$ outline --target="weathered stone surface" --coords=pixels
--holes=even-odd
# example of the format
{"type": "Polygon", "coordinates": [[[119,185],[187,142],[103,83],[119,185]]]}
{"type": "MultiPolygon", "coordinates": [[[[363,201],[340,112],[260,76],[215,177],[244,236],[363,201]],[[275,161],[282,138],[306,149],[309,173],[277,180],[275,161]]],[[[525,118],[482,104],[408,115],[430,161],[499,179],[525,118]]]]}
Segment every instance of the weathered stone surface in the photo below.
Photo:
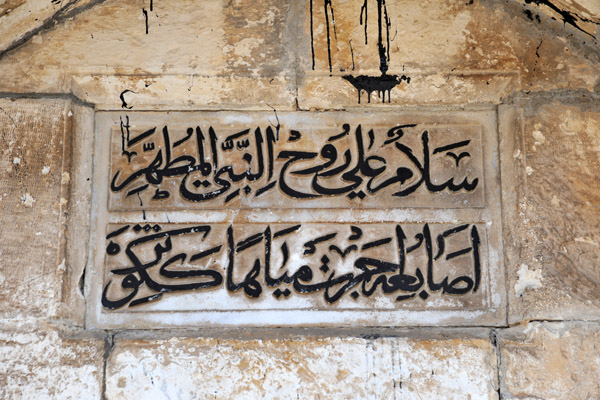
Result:
{"type": "MultiPolygon", "coordinates": [[[[56,17],[62,15],[68,15],[75,12],[83,6],[90,4],[93,0],[46,1],[28,0],[4,0],[0,5],[0,53],[18,44],[23,38],[28,36],[36,31],[41,29],[45,24],[51,24],[56,17]]],[[[41,37],[37,36],[31,40],[35,41],[39,41],[41,37]]]]}
{"type": "Polygon", "coordinates": [[[584,400],[600,398],[600,383],[596,377],[600,375],[600,326],[596,323],[575,323],[571,322],[555,323],[542,323],[536,322],[502,331],[498,337],[501,355],[500,377],[502,398],[511,399],[563,399],[584,400]]]}
{"type": "Polygon", "coordinates": [[[505,233],[509,303],[509,323],[530,319],[600,319],[600,213],[598,209],[600,202],[600,140],[598,133],[600,126],[600,111],[598,99],[578,96],[559,100],[543,98],[523,103],[522,115],[517,115],[515,125],[500,130],[500,136],[508,141],[513,134],[517,139],[512,147],[503,148],[506,164],[515,164],[512,173],[503,174],[505,197],[504,201],[505,233]]]}
{"type": "Polygon", "coordinates": [[[344,108],[358,105],[358,95],[361,91],[360,106],[381,106],[386,102],[392,105],[421,104],[458,104],[486,102],[497,103],[515,90],[544,90],[562,88],[583,88],[592,92],[598,83],[598,52],[590,36],[574,41],[564,32],[561,25],[545,17],[543,21],[530,21],[525,11],[530,12],[515,2],[487,2],[424,1],[417,2],[389,1],[382,8],[382,41],[378,47],[378,8],[375,2],[347,1],[323,8],[321,2],[315,1],[312,14],[306,4],[303,28],[309,37],[312,30],[313,42],[300,47],[300,67],[303,71],[299,78],[298,102],[301,108],[344,108]],[[556,35],[552,40],[546,39],[547,32],[556,29],[556,35]],[[385,16],[390,18],[389,32],[385,27],[385,16]],[[385,82],[377,82],[380,77],[385,72],[385,82]],[[394,89],[383,89],[386,85],[394,89]]]}
{"type": "Polygon", "coordinates": [[[93,104],[95,109],[104,110],[136,110],[140,109],[153,110],[167,109],[172,110],[224,109],[243,110],[293,110],[295,106],[295,97],[294,80],[282,75],[270,77],[194,75],[118,75],[96,75],[74,76],[70,89],[75,96],[93,104]]]}
{"type": "MultiPolygon", "coordinates": [[[[360,24],[361,1],[346,1],[330,7],[313,1],[313,39],[311,43],[309,2],[243,1],[230,2],[215,0],[199,3],[188,1],[153,3],[153,11],[147,3],[114,0],[101,3],[31,40],[16,50],[1,57],[0,70],[5,78],[0,84],[0,92],[72,92],[104,109],[115,109],[123,106],[118,94],[130,90],[125,97],[135,109],[193,109],[223,106],[230,108],[293,108],[296,95],[301,108],[339,108],[357,106],[358,91],[342,75],[375,76],[381,73],[377,42],[377,9],[375,1],[368,1],[367,24],[360,24]],[[326,8],[329,21],[329,53],[327,43],[326,8]],[[367,45],[363,34],[367,27],[367,45]]],[[[542,16],[541,22],[531,16],[531,10],[515,1],[498,3],[483,0],[474,2],[435,1],[415,2],[388,1],[386,10],[391,24],[387,76],[397,76],[400,81],[389,94],[385,89],[378,93],[396,105],[433,104],[498,103],[516,90],[544,90],[562,88],[593,90],[598,83],[598,52],[593,39],[581,32],[567,33],[561,23],[542,16]]],[[[375,89],[371,105],[382,104],[375,89]]],[[[361,105],[366,106],[368,96],[363,90],[361,105]]]]}
{"type": "Polygon", "coordinates": [[[539,20],[539,15],[536,15],[536,11],[540,11],[550,17],[564,22],[576,31],[582,32],[591,39],[598,38],[597,32],[600,32],[600,4],[595,0],[556,0],[552,1],[528,0],[518,0],[523,3],[530,4],[531,9],[531,13],[528,13],[528,17],[532,20],[539,20]]]}
{"type": "Polygon", "coordinates": [[[373,398],[432,399],[442,396],[446,399],[497,399],[496,357],[493,345],[485,339],[422,340],[402,338],[369,339],[349,338],[266,340],[234,340],[173,338],[168,340],[138,340],[118,339],[107,364],[106,399],[149,398],[161,399],[172,398],[188,399],[201,398],[229,399],[332,398],[357,399],[373,398]]]}
{"type": "Polygon", "coordinates": [[[17,321],[0,320],[0,398],[9,399],[100,399],[102,390],[104,341],[89,335],[77,338],[77,332],[63,332],[42,323],[22,320],[17,321]]]}
{"type": "Polygon", "coordinates": [[[150,105],[165,103],[170,107],[183,104],[196,107],[233,105],[242,108],[271,105],[275,107],[292,104],[295,84],[293,65],[295,44],[290,41],[296,24],[289,14],[290,3],[272,0],[230,2],[221,0],[164,2],[111,1],[101,3],[56,27],[2,58],[0,69],[4,78],[0,84],[0,92],[71,92],[73,80],[77,82],[73,90],[87,100],[104,104],[108,107],[121,108],[119,95],[126,90],[133,98],[131,106],[140,107],[136,97],[142,100],[147,98],[150,105]],[[156,76],[168,76],[164,80],[152,78],[156,76]],[[106,85],[111,85],[108,92],[102,91],[106,85]],[[102,81],[102,75],[109,75],[106,81],[102,81]]]}
{"type": "Polygon", "coordinates": [[[22,314],[42,316],[55,315],[57,305],[62,299],[62,281],[70,272],[65,260],[64,236],[67,210],[68,206],[70,133],[71,119],[69,102],[60,100],[19,100],[1,99],[0,105],[0,235],[0,316],[12,317],[22,314]]]}

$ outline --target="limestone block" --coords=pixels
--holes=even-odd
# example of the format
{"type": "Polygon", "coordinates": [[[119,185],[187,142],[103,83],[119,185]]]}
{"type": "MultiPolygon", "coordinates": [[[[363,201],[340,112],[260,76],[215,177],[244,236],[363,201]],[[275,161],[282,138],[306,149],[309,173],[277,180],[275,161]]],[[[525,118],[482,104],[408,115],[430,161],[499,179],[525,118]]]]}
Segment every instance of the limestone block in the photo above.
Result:
{"type": "MultiPolygon", "coordinates": [[[[0,3],[0,53],[5,50],[13,46],[25,36],[39,29],[45,24],[51,24],[53,19],[61,15],[69,14],[92,2],[94,0],[84,0],[52,1],[44,2],[33,0],[11,0],[0,3]]],[[[42,40],[40,36],[32,39],[36,41],[42,40]]]]}
{"type": "Polygon", "coordinates": [[[504,148],[505,163],[514,163],[513,177],[503,173],[503,185],[506,192],[514,191],[514,198],[505,197],[504,202],[506,265],[508,277],[509,311],[509,323],[530,319],[575,319],[600,320],[600,214],[597,209],[600,202],[600,160],[598,155],[600,150],[600,110],[598,101],[578,97],[569,99],[538,100],[524,106],[519,126],[500,130],[501,139],[515,134],[517,139],[512,150],[504,148]]]}
{"type": "MultiPolygon", "coordinates": [[[[158,103],[161,95],[172,105],[188,104],[190,98],[196,108],[220,102],[248,104],[253,97],[248,95],[261,90],[261,101],[276,106],[278,96],[286,94],[287,84],[293,86],[294,43],[290,43],[296,22],[289,17],[290,1],[265,0],[246,0],[233,2],[221,0],[194,1],[150,2],[112,0],[102,2],[42,34],[39,40],[31,40],[14,52],[3,56],[0,69],[4,78],[0,84],[0,92],[70,92],[74,76],[84,76],[80,93],[85,101],[88,87],[95,87],[93,76],[113,75],[131,77],[127,79],[115,79],[107,94],[117,107],[121,107],[120,94],[126,90],[132,91],[131,95],[141,97],[152,94],[158,103]],[[154,82],[151,76],[174,76],[166,81],[154,82]],[[177,81],[177,76],[184,76],[182,84],[177,81]]],[[[90,92],[90,101],[97,101],[98,93],[90,92]]]]}
{"type": "Polygon", "coordinates": [[[101,399],[104,341],[90,336],[78,338],[67,332],[61,332],[49,326],[41,325],[29,320],[16,322],[4,320],[0,322],[0,398],[8,399],[101,399]]]}
{"type": "Polygon", "coordinates": [[[299,75],[298,104],[303,109],[321,109],[368,106],[419,104],[499,103],[509,93],[519,90],[545,90],[559,88],[583,88],[592,91],[598,82],[598,53],[590,36],[573,41],[561,25],[547,18],[534,22],[529,19],[531,11],[514,2],[396,1],[359,1],[323,2],[312,0],[305,5],[302,29],[307,37],[299,48],[299,75]],[[553,39],[547,36],[551,31],[553,39]]]}
{"type": "Polygon", "coordinates": [[[578,400],[596,399],[600,397],[600,384],[597,378],[600,374],[600,326],[596,323],[540,323],[536,322],[502,331],[497,339],[501,349],[501,364],[500,373],[502,398],[511,399],[569,399],[578,400]]]}
{"type": "Polygon", "coordinates": [[[226,399],[286,399],[293,398],[310,399],[327,398],[360,399],[370,398],[435,399],[497,399],[495,376],[496,372],[496,357],[493,346],[487,339],[424,340],[405,338],[365,339],[359,338],[320,338],[247,340],[199,338],[174,338],[166,340],[125,339],[117,340],[107,366],[106,399],[151,398],[160,399],[175,398],[184,399],[203,398],[226,399]]]}
{"type": "Polygon", "coordinates": [[[120,110],[125,111],[148,110],[196,110],[200,109],[267,110],[291,110],[295,108],[295,94],[294,81],[283,75],[263,78],[259,77],[191,75],[149,75],[145,76],[133,75],[114,76],[110,75],[73,76],[71,90],[75,96],[93,104],[96,110],[120,110]]]}
{"type": "Polygon", "coordinates": [[[14,317],[21,314],[42,316],[55,315],[56,307],[62,296],[62,281],[69,273],[64,246],[64,239],[70,177],[68,152],[70,148],[70,133],[71,119],[69,102],[61,100],[19,100],[1,99],[0,104],[0,309],[1,317],[14,317]]]}

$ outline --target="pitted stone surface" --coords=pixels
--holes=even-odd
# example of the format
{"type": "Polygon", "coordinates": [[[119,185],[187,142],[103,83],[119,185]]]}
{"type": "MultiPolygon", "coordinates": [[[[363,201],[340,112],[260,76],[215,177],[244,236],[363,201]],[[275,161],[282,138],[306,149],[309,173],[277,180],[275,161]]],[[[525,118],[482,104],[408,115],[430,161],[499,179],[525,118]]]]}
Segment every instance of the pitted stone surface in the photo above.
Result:
{"type": "Polygon", "coordinates": [[[96,338],[68,338],[69,332],[62,332],[45,324],[31,320],[26,321],[0,320],[0,398],[9,399],[101,399],[103,372],[102,356],[104,349],[104,341],[96,338]]]}
{"type": "Polygon", "coordinates": [[[2,99],[0,105],[0,239],[0,312],[3,317],[14,317],[21,314],[43,316],[55,315],[58,304],[61,300],[62,277],[67,273],[64,249],[65,214],[68,196],[68,182],[63,182],[63,176],[68,173],[69,158],[63,158],[69,146],[70,118],[68,114],[70,107],[69,102],[60,100],[12,100],[2,99]]]}
{"type": "Polygon", "coordinates": [[[522,128],[516,127],[517,142],[511,154],[505,154],[515,165],[515,180],[505,190],[510,191],[511,186],[516,188],[514,201],[504,201],[506,219],[510,218],[505,225],[508,242],[507,251],[508,293],[510,297],[510,323],[531,319],[573,319],[598,320],[600,316],[600,214],[597,209],[600,202],[600,167],[599,148],[600,113],[596,104],[584,102],[580,106],[571,98],[566,98],[563,103],[551,100],[542,100],[525,105],[521,119],[522,128]]]}
{"type": "Polygon", "coordinates": [[[496,356],[492,344],[485,339],[427,340],[396,338],[370,339],[348,338],[268,340],[234,340],[173,338],[169,340],[144,340],[118,339],[107,367],[107,399],[126,399],[140,396],[161,399],[173,398],[190,399],[207,396],[217,399],[343,398],[348,399],[380,398],[431,399],[441,396],[446,399],[498,399],[496,381],[496,356]]]}
{"type": "Polygon", "coordinates": [[[502,397],[508,399],[517,399],[528,398],[588,400],[600,397],[600,382],[592,377],[600,375],[600,326],[596,323],[574,323],[570,322],[542,323],[536,322],[502,331],[498,340],[501,351],[501,367],[500,372],[502,397]]]}

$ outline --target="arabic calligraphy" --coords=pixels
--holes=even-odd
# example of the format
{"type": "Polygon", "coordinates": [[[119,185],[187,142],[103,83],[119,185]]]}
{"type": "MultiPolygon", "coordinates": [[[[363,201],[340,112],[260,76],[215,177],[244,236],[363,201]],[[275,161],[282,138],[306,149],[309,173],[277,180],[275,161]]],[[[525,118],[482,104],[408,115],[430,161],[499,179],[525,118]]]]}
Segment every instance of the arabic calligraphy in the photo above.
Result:
{"type": "Polygon", "coordinates": [[[141,129],[132,127],[129,116],[120,118],[120,125],[113,133],[111,160],[109,208],[113,210],[272,207],[278,208],[387,207],[480,207],[484,205],[480,128],[472,125],[427,125],[414,122],[393,124],[388,126],[342,123],[337,126],[314,127],[287,126],[285,121],[278,125],[226,126],[203,122],[184,128],[165,125],[141,129]]]}
{"type": "Polygon", "coordinates": [[[102,296],[102,307],[110,310],[156,302],[172,292],[193,291],[197,292],[224,291],[231,296],[244,296],[259,301],[267,296],[282,303],[299,296],[319,297],[324,307],[331,306],[344,299],[354,302],[366,301],[372,296],[385,296],[397,304],[479,293],[482,282],[482,260],[486,255],[486,228],[480,224],[340,224],[306,223],[246,224],[239,226],[228,224],[146,224],[112,224],[108,226],[105,249],[107,270],[102,296]]]}

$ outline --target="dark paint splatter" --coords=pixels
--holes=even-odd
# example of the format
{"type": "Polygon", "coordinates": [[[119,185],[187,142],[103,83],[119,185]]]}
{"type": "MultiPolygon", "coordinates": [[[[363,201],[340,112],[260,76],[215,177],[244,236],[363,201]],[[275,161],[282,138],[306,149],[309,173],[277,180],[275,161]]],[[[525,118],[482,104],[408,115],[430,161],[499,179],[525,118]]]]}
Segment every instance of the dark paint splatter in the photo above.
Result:
{"type": "MultiPolygon", "coordinates": [[[[391,20],[388,15],[387,8],[385,0],[377,0],[378,24],[378,40],[377,44],[380,63],[381,76],[370,76],[362,75],[356,76],[346,75],[342,77],[349,82],[356,88],[358,95],[358,103],[361,103],[361,92],[366,91],[368,98],[370,104],[372,92],[377,92],[384,103],[387,95],[388,104],[391,100],[391,90],[403,81],[410,83],[410,77],[406,76],[388,75],[390,56],[390,39],[389,30],[391,26],[391,20]],[[384,28],[385,30],[385,46],[384,43],[384,28]]],[[[365,26],[365,42],[366,44],[367,30],[368,0],[365,0],[362,7],[359,22],[365,26]]]]}
{"type": "Polygon", "coordinates": [[[128,106],[126,101],[124,97],[125,94],[130,92],[135,94],[136,92],[128,89],[121,92],[121,93],[119,97],[122,102],[122,108],[128,109],[132,109],[134,107],[132,106],[128,106]]]}
{"type": "Polygon", "coordinates": [[[383,74],[380,76],[372,76],[360,75],[358,76],[346,75],[342,77],[349,82],[357,89],[358,95],[358,103],[361,103],[361,92],[364,91],[368,94],[368,101],[370,104],[371,98],[371,94],[376,91],[384,103],[385,101],[385,94],[388,93],[388,104],[391,100],[390,96],[392,89],[403,81],[410,83],[410,77],[403,75],[400,76],[383,74]]]}
{"type": "Polygon", "coordinates": [[[566,10],[564,10],[554,4],[548,0],[525,0],[526,5],[532,3],[538,6],[543,5],[548,7],[560,15],[563,21],[563,23],[571,25],[582,32],[590,36],[595,39],[597,38],[590,33],[581,28],[578,24],[578,19],[584,22],[592,23],[598,25],[600,25],[593,21],[566,10]]]}
{"type": "Polygon", "coordinates": [[[539,44],[536,48],[535,53],[538,59],[540,57],[539,52],[539,50],[543,42],[543,39],[541,39],[539,44]]]}
{"type": "Polygon", "coordinates": [[[355,64],[353,48],[352,44],[352,40],[350,38],[349,44],[351,53],[352,63],[352,69],[354,72],[355,68],[355,64]]]}
{"type": "Polygon", "coordinates": [[[534,21],[534,20],[538,22],[538,23],[542,23],[541,22],[540,18],[538,14],[535,14],[535,18],[532,12],[530,10],[526,9],[524,12],[527,17],[530,21],[534,21]]]}

